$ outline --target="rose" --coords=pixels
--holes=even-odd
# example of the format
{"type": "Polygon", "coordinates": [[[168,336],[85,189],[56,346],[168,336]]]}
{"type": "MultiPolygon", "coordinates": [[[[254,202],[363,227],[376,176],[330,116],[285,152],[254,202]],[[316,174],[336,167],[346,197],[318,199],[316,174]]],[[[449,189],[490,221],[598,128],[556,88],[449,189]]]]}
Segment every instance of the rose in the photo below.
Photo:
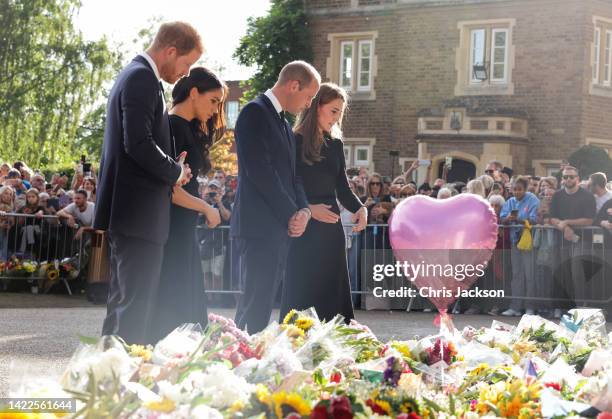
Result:
{"type": "Polygon", "coordinates": [[[353,417],[351,404],[349,400],[346,396],[341,396],[343,397],[338,397],[332,398],[330,406],[330,410],[331,416],[335,419],[349,419],[353,417]]]}
{"type": "Polygon", "coordinates": [[[324,404],[320,403],[311,411],[310,418],[313,419],[328,419],[328,415],[326,406],[324,404]]]}

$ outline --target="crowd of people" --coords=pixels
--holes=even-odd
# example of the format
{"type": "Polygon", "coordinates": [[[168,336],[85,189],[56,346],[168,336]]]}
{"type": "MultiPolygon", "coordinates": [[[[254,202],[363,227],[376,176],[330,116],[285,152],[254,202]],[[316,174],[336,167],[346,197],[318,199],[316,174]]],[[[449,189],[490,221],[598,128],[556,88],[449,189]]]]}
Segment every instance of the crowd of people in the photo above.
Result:
{"type": "Polygon", "coordinates": [[[92,227],[96,197],[96,180],[95,173],[91,171],[91,164],[85,164],[87,171],[83,170],[83,163],[77,164],[72,181],[65,172],[53,174],[49,179],[40,170],[32,170],[24,161],[18,161],[11,164],[3,162],[0,166],[0,260],[5,261],[13,254],[17,253],[25,257],[34,258],[44,258],[40,250],[42,245],[41,238],[46,230],[42,226],[52,226],[57,227],[64,224],[75,229],[74,237],[80,238],[85,230],[92,227]]]}

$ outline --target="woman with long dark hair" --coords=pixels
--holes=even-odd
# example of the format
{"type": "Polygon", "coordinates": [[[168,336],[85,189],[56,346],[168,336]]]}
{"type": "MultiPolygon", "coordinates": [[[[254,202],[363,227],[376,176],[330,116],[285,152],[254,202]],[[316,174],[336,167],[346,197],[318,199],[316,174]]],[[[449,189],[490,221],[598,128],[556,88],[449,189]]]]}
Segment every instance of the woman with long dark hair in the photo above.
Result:
{"type": "Polygon", "coordinates": [[[200,254],[196,234],[198,212],[204,213],[209,227],[214,227],[220,223],[219,211],[199,198],[198,174],[206,174],[211,168],[209,150],[213,143],[222,136],[225,128],[225,121],[223,115],[223,105],[226,95],[226,86],[214,73],[202,66],[191,69],[189,76],[178,80],[172,92],[172,107],[169,113],[170,124],[177,154],[186,153],[185,163],[189,164],[193,177],[185,186],[174,188],[169,237],[165,246],[157,303],[154,307],[152,330],[158,341],[182,323],[199,323],[204,327],[207,323],[207,308],[200,254]]]}
{"type": "Polygon", "coordinates": [[[281,308],[281,320],[290,309],[300,310],[314,307],[321,319],[329,320],[339,313],[348,321],[354,317],[346,255],[344,230],[340,220],[339,203],[353,214],[352,221],[357,224],[351,229],[356,233],[366,228],[367,212],[359,199],[350,188],[347,178],[341,133],[341,122],[347,102],[346,92],[335,84],[323,83],[309,108],[302,112],[295,127],[297,174],[301,177],[308,200],[312,216],[303,235],[293,241],[289,255],[286,278],[281,308]]]}

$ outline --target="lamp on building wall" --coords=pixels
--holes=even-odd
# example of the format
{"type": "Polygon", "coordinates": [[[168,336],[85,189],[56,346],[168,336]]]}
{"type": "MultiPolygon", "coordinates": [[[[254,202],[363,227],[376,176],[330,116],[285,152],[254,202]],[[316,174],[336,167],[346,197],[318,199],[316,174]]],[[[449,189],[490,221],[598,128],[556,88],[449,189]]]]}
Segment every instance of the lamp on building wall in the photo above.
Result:
{"type": "Polygon", "coordinates": [[[477,65],[473,65],[473,75],[475,79],[480,81],[484,81],[488,79],[488,77],[486,65],[475,64],[477,65]]]}
{"type": "Polygon", "coordinates": [[[395,178],[394,174],[395,164],[396,158],[399,159],[400,152],[397,150],[391,150],[389,151],[389,155],[391,158],[391,176],[393,180],[395,178]]]}

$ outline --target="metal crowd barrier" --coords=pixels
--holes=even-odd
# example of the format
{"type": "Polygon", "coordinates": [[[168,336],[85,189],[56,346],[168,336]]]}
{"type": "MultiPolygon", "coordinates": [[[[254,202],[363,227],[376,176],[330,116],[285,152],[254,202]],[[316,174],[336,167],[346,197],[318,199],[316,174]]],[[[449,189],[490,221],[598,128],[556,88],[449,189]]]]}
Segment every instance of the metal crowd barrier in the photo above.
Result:
{"type": "Polygon", "coordinates": [[[67,279],[63,274],[66,267],[74,268],[74,272],[80,271],[83,259],[84,243],[83,234],[80,238],[75,237],[78,228],[69,226],[54,215],[48,215],[38,216],[29,214],[7,213],[0,216],[0,282],[5,291],[8,287],[9,281],[16,280],[27,280],[31,281],[52,278],[63,282],[69,294],[73,295],[67,279]]]}
{"type": "MultiPolygon", "coordinates": [[[[527,267],[527,275],[513,284],[513,254],[512,245],[508,242],[509,247],[495,250],[484,275],[473,285],[486,290],[504,290],[504,297],[497,299],[471,298],[458,300],[463,309],[473,304],[484,309],[491,305],[508,306],[512,300],[521,300],[526,307],[554,309],[575,306],[592,306],[605,307],[612,304],[612,255],[611,236],[598,227],[587,227],[575,229],[582,237],[576,244],[563,239],[562,233],[553,226],[532,226],[533,250],[521,254],[520,265],[515,257],[515,268],[527,267]]],[[[369,225],[361,233],[353,233],[350,225],[345,225],[346,251],[353,298],[357,305],[367,309],[413,309],[433,307],[427,299],[418,296],[413,298],[377,298],[373,296],[373,288],[381,285],[372,281],[372,265],[377,264],[395,264],[395,258],[389,242],[388,225],[369,225]]],[[[198,236],[200,240],[206,290],[207,294],[241,294],[239,264],[234,240],[230,238],[228,225],[212,229],[198,227],[198,236]]],[[[383,285],[389,289],[412,285],[404,278],[394,278],[383,285]]],[[[499,226],[499,235],[509,234],[513,226],[499,226]]]]}

